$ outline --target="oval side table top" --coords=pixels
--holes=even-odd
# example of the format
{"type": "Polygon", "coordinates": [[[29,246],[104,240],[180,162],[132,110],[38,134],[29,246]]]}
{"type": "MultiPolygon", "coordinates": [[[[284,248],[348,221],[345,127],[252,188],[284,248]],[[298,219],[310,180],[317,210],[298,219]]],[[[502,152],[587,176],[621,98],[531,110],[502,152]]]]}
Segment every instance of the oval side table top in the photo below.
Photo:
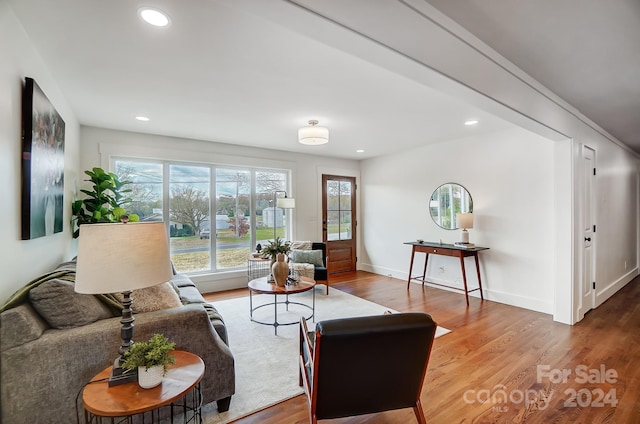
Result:
{"type": "Polygon", "coordinates": [[[83,390],[82,396],[84,408],[95,415],[105,417],[129,416],[150,411],[169,404],[183,397],[199,383],[203,376],[205,367],[204,363],[200,357],[187,351],[171,351],[175,358],[176,363],[169,366],[161,384],[151,389],[143,389],[135,382],[109,387],[107,380],[111,372],[112,366],[106,368],[95,376],[91,381],[98,381],[88,383],[83,390]]]}

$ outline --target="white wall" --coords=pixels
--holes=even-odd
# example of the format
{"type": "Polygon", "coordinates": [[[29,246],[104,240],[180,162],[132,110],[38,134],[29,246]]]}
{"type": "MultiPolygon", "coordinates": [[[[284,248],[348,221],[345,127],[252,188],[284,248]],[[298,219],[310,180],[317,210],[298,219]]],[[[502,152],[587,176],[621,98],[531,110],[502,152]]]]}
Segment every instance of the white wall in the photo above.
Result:
{"type": "MultiPolygon", "coordinates": [[[[4,302],[12,293],[43,272],[70,258],[72,239],[69,225],[65,225],[62,233],[27,241],[21,241],[21,124],[22,90],[25,77],[33,77],[65,121],[66,134],[65,141],[65,204],[69,201],[77,176],[76,172],[79,154],[79,126],[75,117],[61,92],[10,8],[5,2],[0,1],[0,77],[0,178],[3,182],[0,186],[0,215],[3,223],[0,227],[0,268],[3,274],[0,284],[0,304],[4,302]]],[[[70,207],[64,207],[64,222],[68,223],[70,219],[70,207]]]]}
{"type": "MultiPolygon", "coordinates": [[[[239,146],[212,142],[118,131],[82,126],[81,131],[82,144],[80,166],[82,170],[97,166],[110,168],[110,156],[127,156],[143,158],[210,163],[288,169],[292,169],[293,183],[292,192],[287,195],[296,199],[296,207],[293,211],[293,240],[321,240],[321,184],[317,184],[322,174],[329,170],[340,175],[359,176],[360,165],[357,161],[345,160],[280,151],[239,146]]],[[[246,270],[226,273],[210,274],[193,277],[201,291],[213,291],[246,286],[246,270]]]]}
{"type": "MultiPolygon", "coordinates": [[[[554,290],[553,266],[554,220],[553,143],[525,130],[515,129],[444,142],[385,157],[363,161],[361,168],[363,208],[363,253],[361,266],[378,273],[406,279],[408,274],[411,247],[402,243],[419,239],[436,242],[452,243],[460,239],[460,230],[443,230],[435,224],[429,214],[428,203],[433,191],[442,183],[453,182],[463,185],[473,197],[474,228],[469,230],[471,243],[491,248],[479,254],[485,298],[547,313],[552,313],[554,290]]],[[[426,276],[434,281],[453,285],[462,288],[462,277],[458,258],[430,255],[426,276]]],[[[467,258],[467,278],[470,286],[478,287],[473,259],[467,258]]],[[[417,254],[413,274],[419,274],[424,264],[424,254],[417,254]]],[[[480,296],[477,291],[470,295],[480,296]]]]}
{"type": "MultiPolygon", "coordinates": [[[[581,145],[586,144],[596,149],[596,159],[600,174],[596,184],[598,203],[596,221],[599,226],[595,251],[598,303],[603,301],[638,274],[638,247],[640,243],[638,187],[640,157],[559,97],[426,2],[419,0],[380,3],[371,9],[367,0],[354,0],[345,5],[339,2],[300,2],[316,13],[311,15],[301,8],[297,30],[419,82],[480,107],[524,128],[556,141],[554,160],[555,190],[555,241],[548,246],[557,255],[553,267],[555,298],[553,304],[554,319],[571,324],[580,319],[576,307],[581,275],[583,239],[580,229],[579,181],[575,170],[581,145]],[[327,20],[314,19],[323,15],[327,20]]],[[[263,14],[267,8],[256,1],[246,1],[253,7],[260,7],[263,14]]],[[[363,174],[363,182],[372,173],[363,174]]]]}

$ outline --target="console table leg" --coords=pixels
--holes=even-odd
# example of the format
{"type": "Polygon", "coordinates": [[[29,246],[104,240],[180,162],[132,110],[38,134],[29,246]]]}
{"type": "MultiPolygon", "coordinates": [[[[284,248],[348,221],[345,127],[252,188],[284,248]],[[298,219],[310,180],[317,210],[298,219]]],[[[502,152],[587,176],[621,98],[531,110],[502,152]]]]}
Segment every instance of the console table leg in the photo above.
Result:
{"type": "Polygon", "coordinates": [[[483,291],[481,281],[480,271],[478,257],[477,252],[475,252],[474,256],[477,274],[478,280],[478,282],[481,299],[484,300],[483,293],[483,291]]]}
{"type": "Polygon", "coordinates": [[[415,252],[415,246],[412,247],[412,252],[410,264],[409,273],[407,283],[407,289],[409,289],[411,280],[413,264],[414,260],[415,252]]]}
{"type": "Polygon", "coordinates": [[[425,282],[426,273],[429,256],[429,252],[425,254],[425,259],[423,272],[422,277],[422,286],[424,286],[425,282]]]}
{"type": "Polygon", "coordinates": [[[465,293],[466,303],[469,307],[468,291],[466,275],[464,260],[464,255],[460,254],[459,258],[460,258],[461,267],[465,293]]]}

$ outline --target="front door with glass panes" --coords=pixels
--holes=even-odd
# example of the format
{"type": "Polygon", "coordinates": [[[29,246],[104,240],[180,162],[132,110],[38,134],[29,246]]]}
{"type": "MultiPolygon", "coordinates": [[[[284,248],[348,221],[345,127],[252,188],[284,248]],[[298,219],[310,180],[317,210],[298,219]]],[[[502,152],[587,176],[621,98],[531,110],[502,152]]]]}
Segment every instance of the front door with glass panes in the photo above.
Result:
{"type": "Polygon", "coordinates": [[[350,177],[330,175],[323,175],[323,240],[327,245],[327,254],[329,258],[329,269],[331,274],[356,271],[356,185],[354,177],[350,177]]]}

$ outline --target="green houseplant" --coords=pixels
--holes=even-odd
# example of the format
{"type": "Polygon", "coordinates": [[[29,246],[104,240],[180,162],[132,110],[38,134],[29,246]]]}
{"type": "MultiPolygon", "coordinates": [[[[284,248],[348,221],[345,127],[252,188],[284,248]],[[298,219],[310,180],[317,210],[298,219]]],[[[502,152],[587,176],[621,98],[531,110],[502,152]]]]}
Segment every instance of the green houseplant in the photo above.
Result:
{"type": "Polygon", "coordinates": [[[122,366],[124,370],[129,371],[138,369],[138,377],[140,386],[144,388],[149,388],[157,386],[161,381],[167,370],[167,366],[175,363],[175,357],[170,353],[175,347],[175,343],[171,342],[162,334],[156,333],[148,341],[136,342],[131,345],[124,356],[125,360],[122,366]],[[146,381],[149,377],[152,381],[146,381]]]}
{"type": "MultiPolygon", "coordinates": [[[[90,178],[85,180],[93,183],[93,190],[88,190],[82,189],[81,192],[88,196],[84,199],[79,199],[72,202],[72,224],[74,231],[72,236],[76,239],[79,235],[79,226],[85,224],[119,222],[126,215],[126,211],[122,206],[132,200],[124,196],[132,190],[124,187],[131,181],[121,181],[116,174],[108,172],[98,167],[94,167],[93,169],[84,171],[90,178]]],[[[139,222],[139,216],[135,214],[128,214],[128,220],[132,222],[139,222]]]]}
{"type": "Polygon", "coordinates": [[[288,254],[291,249],[291,243],[277,237],[274,241],[269,241],[267,245],[262,247],[261,252],[261,256],[264,258],[271,258],[273,263],[279,253],[288,254]]]}

